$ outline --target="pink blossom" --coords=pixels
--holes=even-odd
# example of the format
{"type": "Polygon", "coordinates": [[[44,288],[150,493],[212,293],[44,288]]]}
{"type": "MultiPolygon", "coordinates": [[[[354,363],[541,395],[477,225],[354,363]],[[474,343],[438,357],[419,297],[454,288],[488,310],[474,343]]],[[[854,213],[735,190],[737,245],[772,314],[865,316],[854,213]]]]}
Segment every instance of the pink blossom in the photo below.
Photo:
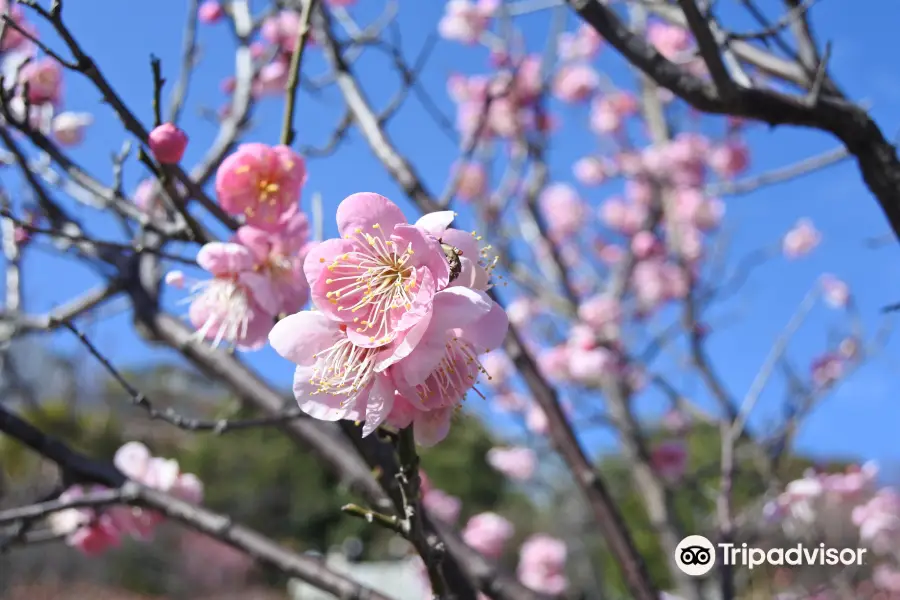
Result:
{"type": "MultiPolygon", "coordinates": [[[[66,536],[66,543],[89,556],[96,556],[105,552],[108,548],[119,546],[121,535],[108,514],[98,514],[95,510],[88,508],[72,508],[52,513],[48,518],[50,529],[55,533],[66,536]]],[[[77,499],[96,491],[104,489],[96,486],[87,489],[78,485],[70,487],[60,495],[59,500],[63,502],[77,499]]]]}
{"type": "Polygon", "coordinates": [[[58,104],[62,98],[62,68],[54,58],[45,57],[27,62],[19,72],[19,83],[28,86],[27,99],[33,105],[39,105],[47,103],[58,104]]]}
{"type": "Polygon", "coordinates": [[[171,123],[164,123],[151,130],[148,137],[148,144],[155,158],[162,164],[175,164],[179,162],[183,156],[188,142],[188,138],[184,131],[171,123]]]}
{"type": "Polygon", "coordinates": [[[253,254],[255,262],[254,271],[266,277],[275,296],[274,300],[278,308],[275,314],[296,312],[305,305],[309,297],[309,287],[303,271],[303,267],[305,256],[309,249],[307,245],[309,225],[306,217],[302,212],[297,212],[285,219],[283,228],[273,233],[250,226],[244,226],[238,229],[232,241],[245,247],[253,254]]]}
{"type": "Polygon", "coordinates": [[[433,489],[423,492],[422,499],[423,505],[430,515],[448,525],[453,525],[459,517],[462,505],[462,501],[457,497],[450,495],[439,489],[433,489]]]}
{"type": "Polygon", "coordinates": [[[622,316],[622,312],[620,304],[614,297],[604,294],[600,294],[592,297],[584,301],[578,310],[579,318],[593,327],[599,329],[611,324],[617,324],[622,316]]]}
{"type": "Polygon", "coordinates": [[[256,96],[261,97],[284,94],[285,86],[290,76],[289,63],[289,59],[283,55],[279,55],[262,67],[253,83],[253,91],[256,96]]]}
{"type": "Polygon", "coordinates": [[[652,231],[644,230],[634,235],[631,242],[631,249],[637,259],[641,260],[656,256],[662,253],[664,249],[662,242],[658,239],[652,231]]]}
{"type": "Polygon", "coordinates": [[[540,372],[549,379],[557,381],[566,381],[569,377],[569,351],[566,345],[560,345],[543,350],[538,356],[537,361],[540,372]]]}
{"type": "Polygon", "coordinates": [[[485,457],[489,465],[501,473],[512,479],[526,481],[532,478],[536,467],[537,457],[531,449],[523,447],[516,447],[512,448],[491,448],[485,457]]]}
{"type": "Polygon", "coordinates": [[[185,274],[179,270],[167,272],[165,276],[164,280],[166,284],[179,289],[183,289],[186,279],[185,274]]]}
{"type": "Polygon", "coordinates": [[[247,224],[268,231],[275,231],[280,228],[282,219],[296,210],[302,188],[306,181],[306,169],[304,160],[287,146],[272,147],[257,143],[242,145],[222,162],[216,174],[216,191],[219,203],[226,212],[235,215],[245,215],[247,224]]]}
{"type": "Polygon", "coordinates": [[[848,285],[845,282],[830,274],[823,274],[820,278],[820,283],[825,302],[834,308],[843,308],[848,305],[850,298],[850,293],[848,285]]]}
{"type": "Polygon", "coordinates": [[[689,428],[691,421],[690,416],[686,414],[682,411],[674,408],[665,413],[662,420],[664,428],[673,433],[679,434],[684,432],[689,428]]]}
{"type": "Polygon", "coordinates": [[[628,92],[617,91],[603,96],[595,100],[592,105],[590,118],[591,126],[596,133],[601,134],[612,133],[620,129],[625,119],[636,114],[638,109],[638,104],[636,98],[628,92]]]}
{"type": "Polygon", "coordinates": [[[654,22],[649,25],[647,29],[647,39],[656,49],[661,55],[670,60],[674,60],[683,55],[692,48],[693,44],[692,38],[689,32],[682,27],[659,22],[654,22]]]}
{"type": "Polygon", "coordinates": [[[810,369],[813,382],[818,388],[825,388],[829,387],[838,381],[844,375],[844,361],[841,355],[834,353],[826,353],[813,360],[810,369]]]}
{"type": "Polygon", "coordinates": [[[549,423],[547,415],[541,407],[533,403],[526,414],[526,426],[529,431],[537,435],[546,435],[549,429],[549,423]]]}
{"type": "Polygon", "coordinates": [[[652,184],[646,178],[637,178],[635,179],[628,179],[625,184],[625,196],[632,202],[644,206],[648,206],[652,202],[654,191],[652,184]]]}
{"type": "Polygon", "coordinates": [[[522,546],[520,550],[520,559],[517,572],[520,581],[527,587],[537,592],[554,596],[562,595],[568,587],[568,581],[565,574],[565,566],[567,558],[567,549],[564,541],[542,534],[538,534],[530,537],[522,546]]]}
{"type": "Polygon", "coordinates": [[[542,213],[547,222],[551,233],[558,237],[566,237],[576,233],[585,225],[584,220],[587,212],[584,202],[574,188],[567,184],[557,183],[547,186],[541,194],[539,201],[542,213]]]}
{"type": "Polygon", "coordinates": [[[722,145],[716,146],[710,149],[707,160],[710,168],[722,177],[730,179],[740,174],[746,170],[749,164],[749,150],[745,144],[737,140],[730,140],[722,145]]]}
{"type": "Polygon", "coordinates": [[[783,253],[788,258],[799,258],[811,252],[821,241],[821,235],[815,228],[811,220],[803,218],[799,220],[795,225],[785,236],[783,240],[783,253]]]}
{"type": "Polygon", "coordinates": [[[651,464],[660,476],[671,481],[677,481],[682,477],[687,467],[687,463],[688,455],[686,445],[681,441],[671,441],[659,444],[652,449],[650,456],[651,464]]]}
{"type": "MultiPolygon", "coordinates": [[[[385,345],[426,318],[430,313],[436,290],[443,289],[450,281],[450,267],[437,237],[423,227],[408,224],[401,210],[387,198],[373,193],[356,193],[343,200],[337,210],[338,228],[341,238],[326,240],[310,251],[304,263],[304,271],[310,284],[313,304],[331,320],[345,325],[348,338],[356,345],[375,348],[385,345]]],[[[452,211],[423,216],[439,221],[445,227],[453,217],[452,211]]],[[[472,251],[464,253],[471,258],[472,251]]]]}
{"type": "Polygon", "coordinates": [[[286,317],[276,323],[269,334],[269,342],[278,354],[297,365],[293,382],[293,390],[301,410],[312,417],[323,421],[352,420],[365,420],[363,435],[368,436],[387,418],[394,404],[394,387],[389,374],[376,372],[376,366],[388,351],[354,345],[347,334],[348,327],[336,322],[321,312],[303,311],[286,317]]]}
{"type": "Polygon", "coordinates": [[[84,130],[93,123],[93,117],[90,113],[64,112],[54,116],[51,127],[53,136],[60,145],[67,146],[72,146],[80,144],[83,140],[84,136],[84,130]]]}
{"type": "Polygon", "coordinates": [[[487,191],[487,174],[482,164],[477,162],[468,162],[456,167],[456,175],[458,183],[456,193],[459,198],[465,201],[474,201],[483,197],[487,191]]]}
{"type": "Polygon", "coordinates": [[[627,235],[633,235],[644,228],[649,211],[645,206],[625,202],[621,197],[613,197],[606,200],[599,208],[599,216],[606,226],[615,231],[627,235]]]}
{"type": "Polygon", "coordinates": [[[688,290],[688,282],[685,274],[679,267],[656,258],[652,258],[638,262],[633,271],[631,283],[641,309],[646,311],[655,309],[668,300],[672,300],[684,297],[688,290]]]}
{"type": "Polygon", "coordinates": [[[561,67],[554,80],[552,89],[555,96],[563,102],[576,103],[589,99],[599,85],[599,76],[594,68],[587,64],[574,64],[561,67]]]}
{"type": "Polygon", "coordinates": [[[682,223],[696,228],[702,231],[709,231],[718,227],[724,215],[725,207],[719,199],[709,198],[699,189],[690,187],[678,189],[674,194],[674,206],[675,218],[682,223]]]}
{"type": "Polygon", "coordinates": [[[8,2],[4,0],[2,6],[3,10],[9,17],[22,31],[12,27],[7,27],[1,43],[0,41],[0,51],[7,52],[14,50],[28,54],[34,43],[28,37],[30,34],[35,40],[39,38],[38,32],[34,25],[26,20],[24,12],[21,5],[17,4],[10,6],[8,2]]]}
{"type": "Polygon", "coordinates": [[[297,42],[299,29],[301,26],[300,15],[296,12],[292,10],[283,10],[275,15],[266,18],[263,22],[260,31],[263,38],[282,52],[286,54],[290,54],[294,52],[297,42]]]}
{"type": "Polygon", "coordinates": [[[249,249],[239,244],[231,243],[211,242],[203,246],[197,256],[198,264],[211,274],[212,278],[194,285],[189,315],[199,337],[212,340],[214,347],[225,341],[243,350],[255,350],[263,346],[273,323],[273,317],[280,310],[279,299],[268,277],[255,271],[257,259],[249,249]]]}
{"type": "Polygon", "coordinates": [[[507,308],[507,314],[511,323],[517,326],[521,326],[535,317],[539,309],[535,302],[530,299],[524,298],[518,298],[510,302],[507,308]]]}
{"type": "Polygon", "coordinates": [[[580,184],[587,186],[597,186],[602,184],[607,179],[607,167],[601,160],[595,157],[588,156],[581,159],[576,162],[573,168],[574,175],[580,184]]]}
{"type": "Polygon", "coordinates": [[[478,552],[489,558],[498,559],[503,551],[505,545],[514,534],[514,526],[508,520],[493,512],[485,512],[474,516],[469,520],[462,534],[464,542],[478,552]]]}
{"type": "Polygon", "coordinates": [[[572,379],[584,385],[599,385],[608,377],[616,374],[619,369],[619,361],[615,353],[602,346],[589,349],[571,349],[568,355],[569,359],[568,370],[572,379]]]}
{"type": "Polygon", "coordinates": [[[469,0],[450,0],[446,3],[444,14],[438,25],[439,34],[445,39],[457,41],[467,44],[474,44],[488,27],[491,19],[498,6],[498,0],[477,0],[473,2],[469,0]]]}
{"type": "Polygon", "coordinates": [[[498,411],[503,412],[519,412],[528,406],[528,402],[526,398],[520,394],[513,392],[504,390],[494,396],[495,406],[498,411]]]}
{"type": "Polygon", "coordinates": [[[602,42],[602,37],[598,34],[594,28],[586,24],[582,24],[574,33],[570,32],[565,32],[560,35],[558,39],[558,54],[563,61],[587,60],[594,58],[600,50],[602,42]]]}
{"type": "Polygon", "coordinates": [[[205,0],[200,6],[198,10],[198,18],[201,23],[208,24],[213,24],[219,22],[224,15],[224,10],[220,2],[213,0],[205,0]]]}

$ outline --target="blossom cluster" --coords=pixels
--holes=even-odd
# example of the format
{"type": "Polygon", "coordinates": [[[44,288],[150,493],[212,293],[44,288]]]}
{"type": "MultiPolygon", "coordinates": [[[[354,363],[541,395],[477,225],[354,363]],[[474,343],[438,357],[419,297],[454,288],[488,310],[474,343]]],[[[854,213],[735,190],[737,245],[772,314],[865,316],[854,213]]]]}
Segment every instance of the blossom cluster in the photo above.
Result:
{"type": "MultiPolygon", "coordinates": [[[[52,531],[65,537],[67,544],[88,555],[99,555],[111,547],[118,546],[123,537],[128,536],[141,541],[151,540],[155,529],[164,520],[163,516],[157,512],[137,507],[115,506],[105,510],[89,508],[72,508],[53,513],[47,518],[52,531]]],[[[115,453],[114,464],[129,479],[147,487],[155,489],[194,504],[201,502],[203,495],[203,484],[195,475],[181,472],[177,461],[152,456],[147,447],[138,442],[128,442],[115,453]]],[[[78,499],[105,488],[101,486],[89,486],[73,485],[60,495],[59,500],[64,502],[78,499]]]]}
{"type": "Polygon", "coordinates": [[[314,418],[331,421],[345,420],[364,421],[363,434],[368,435],[384,422],[398,429],[413,425],[417,443],[432,445],[446,436],[452,415],[485,371],[477,357],[501,344],[509,327],[504,309],[487,295],[493,263],[486,262],[475,235],[448,227],[455,216],[451,211],[429,213],[411,225],[396,204],[375,193],[357,193],[340,202],[336,215],[340,237],[314,245],[302,264],[314,309],[291,314],[278,322],[268,336],[272,347],[282,356],[296,364],[293,389],[302,410],[314,418]]]}
{"type": "MultiPolygon", "coordinates": [[[[871,567],[871,578],[856,583],[856,597],[874,597],[875,593],[900,594],[900,494],[892,487],[878,487],[878,467],[872,462],[859,467],[854,466],[840,473],[825,473],[810,469],[799,479],[789,482],[778,497],[766,504],[763,512],[769,521],[780,526],[789,537],[809,537],[822,538],[849,546],[856,545],[872,550],[877,560],[871,567]],[[836,541],[836,536],[845,538],[836,541]]],[[[841,596],[826,589],[817,598],[828,600],[841,596]]],[[[786,599],[793,598],[788,592],[779,597],[786,599]]]]}

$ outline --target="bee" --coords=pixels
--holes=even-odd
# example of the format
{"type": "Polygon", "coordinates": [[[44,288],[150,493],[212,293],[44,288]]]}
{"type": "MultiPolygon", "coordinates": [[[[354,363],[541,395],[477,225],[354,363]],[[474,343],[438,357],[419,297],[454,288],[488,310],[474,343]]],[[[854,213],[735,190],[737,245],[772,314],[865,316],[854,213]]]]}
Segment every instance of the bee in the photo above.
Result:
{"type": "Polygon", "coordinates": [[[443,251],[448,261],[450,268],[450,281],[453,281],[460,275],[462,266],[460,258],[462,252],[460,249],[445,243],[441,240],[439,240],[443,251]]]}

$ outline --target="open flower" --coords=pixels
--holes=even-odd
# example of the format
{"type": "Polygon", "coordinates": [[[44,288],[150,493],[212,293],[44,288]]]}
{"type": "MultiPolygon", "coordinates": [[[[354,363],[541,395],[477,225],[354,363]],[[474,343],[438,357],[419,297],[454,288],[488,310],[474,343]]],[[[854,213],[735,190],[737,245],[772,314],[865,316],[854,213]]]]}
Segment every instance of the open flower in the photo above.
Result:
{"type": "Polygon", "coordinates": [[[307,175],[304,159],[288,147],[283,145],[272,147],[257,142],[242,145],[222,162],[217,172],[215,186],[219,203],[226,212],[235,215],[244,215],[248,224],[267,231],[275,231],[280,228],[282,219],[297,210],[302,188],[306,181],[307,175]]]}
{"type": "Polygon", "coordinates": [[[280,309],[278,297],[268,277],[256,270],[256,257],[247,247],[233,243],[212,242],[203,246],[197,256],[198,264],[212,274],[214,278],[194,284],[189,315],[199,337],[210,339],[215,347],[224,341],[243,350],[254,350],[263,346],[273,323],[273,317],[280,309]]]}
{"type": "Polygon", "coordinates": [[[537,458],[533,450],[523,447],[516,447],[512,448],[493,448],[488,451],[486,458],[488,464],[501,473],[512,479],[522,481],[528,481],[533,475],[535,470],[537,458]]]}
{"type": "MultiPolygon", "coordinates": [[[[91,508],[73,508],[52,513],[48,518],[48,524],[53,532],[65,536],[67,545],[74,547],[89,556],[99,555],[109,548],[120,545],[121,534],[115,526],[112,518],[106,514],[100,514],[91,508]]],[[[87,490],[81,486],[76,485],[70,487],[60,495],[59,500],[63,502],[83,497],[88,492],[104,489],[99,487],[87,490]]]]}
{"type": "MultiPolygon", "coordinates": [[[[316,246],[306,257],[304,270],[311,288],[312,301],[328,318],[345,325],[348,338],[359,346],[373,348],[383,346],[395,340],[400,333],[411,328],[428,315],[436,291],[447,286],[451,275],[450,265],[438,239],[420,227],[408,224],[399,207],[385,197],[372,193],[357,193],[346,198],[337,209],[337,223],[341,238],[327,240],[316,246]]],[[[453,212],[441,213],[450,222],[453,212]]]]}
{"type": "Polygon", "coordinates": [[[354,344],[347,334],[349,328],[330,319],[319,311],[303,311],[280,320],[271,330],[269,341],[278,354],[296,364],[293,387],[300,409],[314,418],[327,421],[348,420],[365,420],[363,435],[370,435],[387,417],[394,403],[394,388],[387,373],[376,373],[375,368],[380,358],[390,350],[362,347],[354,344]]]}
{"type": "Polygon", "coordinates": [[[501,554],[506,543],[512,536],[514,532],[513,524],[498,514],[491,512],[485,512],[474,516],[469,520],[462,534],[464,542],[475,550],[490,558],[498,558],[501,554]]]}
{"type": "Polygon", "coordinates": [[[274,233],[250,226],[243,226],[236,231],[233,241],[245,247],[252,253],[255,260],[255,270],[267,278],[271,287],[277,307],[277,313],[292,313],[301,309],[307,302],[309,295],[309,287],[303,272],[303,262],[309,246],[308,241],[309,226],[307,217],[302,212],[296,212],[285,220],[283,228],[274,233]]]}

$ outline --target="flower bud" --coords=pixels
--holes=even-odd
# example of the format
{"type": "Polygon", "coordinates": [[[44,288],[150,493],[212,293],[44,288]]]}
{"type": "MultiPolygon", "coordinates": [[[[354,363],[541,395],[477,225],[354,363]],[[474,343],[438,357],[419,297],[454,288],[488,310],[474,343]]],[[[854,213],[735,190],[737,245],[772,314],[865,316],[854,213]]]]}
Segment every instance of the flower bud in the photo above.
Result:
{"type": "Polygon", "coordinates": [[[149,146],[155,158],[162,164],[175,164],[179,162],[183,156],[188,142],[188,138],[186,134],[176,126],[170,123],[165,123],[151,130],[149,137],[149,146]]]}

